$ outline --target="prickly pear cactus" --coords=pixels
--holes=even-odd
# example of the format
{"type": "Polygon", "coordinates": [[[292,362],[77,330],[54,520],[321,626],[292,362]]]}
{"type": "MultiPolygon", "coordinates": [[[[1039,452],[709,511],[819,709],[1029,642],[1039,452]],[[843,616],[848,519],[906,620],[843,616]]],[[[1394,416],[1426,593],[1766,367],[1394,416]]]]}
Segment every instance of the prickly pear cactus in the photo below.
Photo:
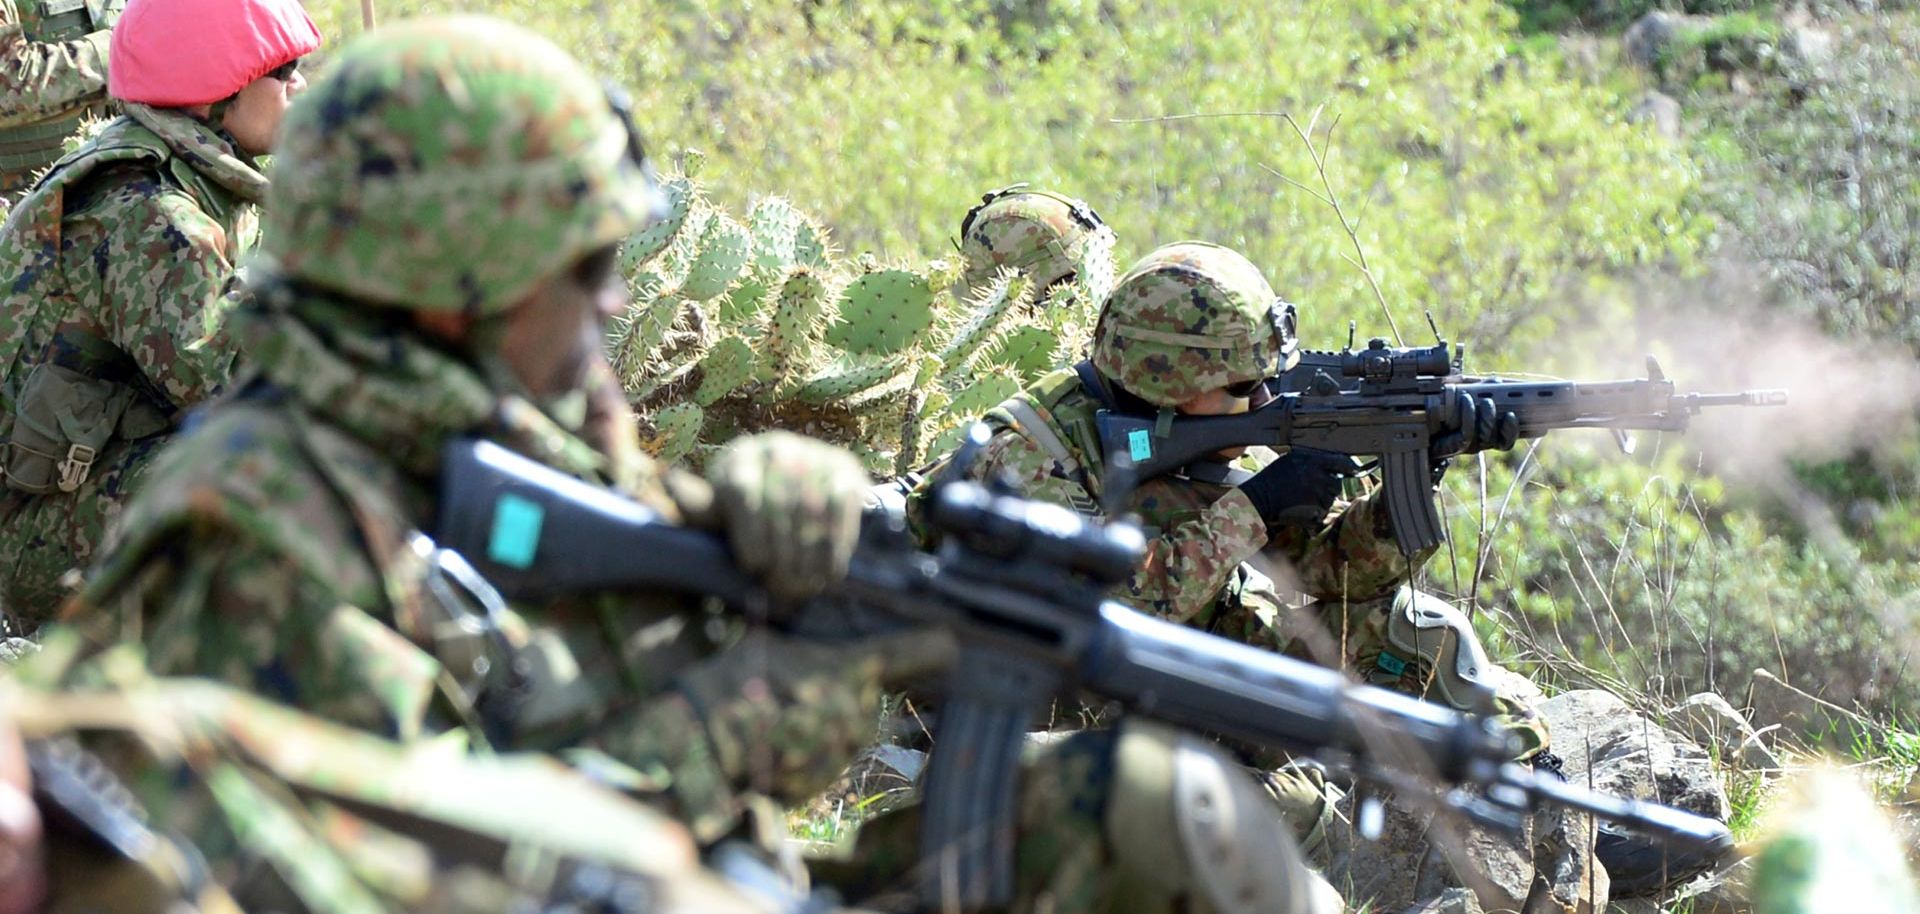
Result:
{"type": "Polygon", "coordinates": [[[820,223],[781,197],[762,197],[739,219],[707,200],[694,178],[680,174],[665,181],[669,204],[666,220],[627,240],[622,260],[634,302],[609,330],[609,352],[640,418],[647,450],[664,461],[696,464],[729,436],[774,428],[792,430],[848,446],[878,475],[917,467],[953,446],[962,427],[1042,374],[1083,356],[1096,293],[1075,284],[1056,286],[1045,301],[1035,302],[1025,279],[1009,272],[968,296],[958,285],[962,264],[943,259],[923,263],[840,257],[820,223]]]}

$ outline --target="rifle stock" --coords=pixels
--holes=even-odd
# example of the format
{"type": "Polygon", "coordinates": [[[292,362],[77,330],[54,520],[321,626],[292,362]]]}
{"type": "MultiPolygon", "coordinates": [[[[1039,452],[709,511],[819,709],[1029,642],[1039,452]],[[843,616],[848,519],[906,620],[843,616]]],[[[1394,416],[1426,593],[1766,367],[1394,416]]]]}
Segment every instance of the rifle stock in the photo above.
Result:
{"type": "MultiPolygon", "coordinates": [[[[1453,804],[1484,821],[1513,826],[1520,812],[1544,801],[1571,806],[1700,847],[1724,850],[1732,841],[1719,822],[1543,781],[1512,762],[1514,743],[1487,721],[1392,692],[1347,683],[1343,674],[1140,614],[1102,597],[1107,587],[1128,575],[1145,542],[1132,526],[1094,526],[1067,510],[995,494],[972,483],[945,481],[932,492],[927,519],[944,534],[939,553],[922,552],[899,517],[870,514],[846,581],[829,594],[773,614],[775,623],[800,636],[847,639],[909,628],[939,626],[955,634],[964,659],[946,694],[924,797],[922,895],[930,905],[972,909],[1006,900],[1012,890],[1013,791],[1025,727],[1049,697],[1077,689],[1120,702],[1129,712],[1266,747],[1328,754],[1366,771],[1395,772],[1487,788],[1483,797],[1451,796],[1453,804]]],[[[510,597],[536,601],[587,591],[671,592],[712,596],[763,615],[770,609],[765,595],[735,570],[726,543],[713,534],[667,525],[646,508],[486,443],[467,441],[448,446],[437,536],[441,547],[462,553],[510,597]]]]}

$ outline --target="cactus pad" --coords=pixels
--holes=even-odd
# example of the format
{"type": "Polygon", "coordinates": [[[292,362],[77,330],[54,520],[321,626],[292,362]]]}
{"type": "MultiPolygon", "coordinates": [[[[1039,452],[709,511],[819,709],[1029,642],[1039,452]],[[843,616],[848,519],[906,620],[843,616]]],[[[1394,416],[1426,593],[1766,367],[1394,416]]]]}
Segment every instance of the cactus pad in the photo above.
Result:
{"type": "Polygon", "coordinates": [[[867,273],[855,279],[846,289],[840,308],[841,321],[833,326],[826,335],[826,342],[853,353],[889,354],[904,350],[929,329],[934,319],[932,290],[925,275],[904,269],[886,269],[867,273]]]}
{"type": "Polygon", "coordinates": [[[1010,370],[1026,384],[1063,365],[1065,360],[1059,351],[1062,340],[1052,328],[1030,324],[1013,328],[1003,338],[989,360],[994,366],[1010,370]]]}
{"type": "Polygon", "coordinates": [[[823,227],[809,219],[802,223],[796,232],[793,251],[793,259],[796,264],[824,268],[830,264],[834,250],[829,234],[823,227]]]}
{"type": "Polygon", "coordinates": [[[740,279],[726,293],[718,310],[719,320],[726,325],[746,327],[750,325],[762,312],[767,303],[769,289],[782,280],[788,267],[784,265],[776,269],[762,268],[750,262],[740,279]]]}
{"type": "Polygon", "coordinates": [[[1028,281],[1021,275],[1008,269],[1000,273],[969,303],[963,319],[939,351],[939,358],[950,375],[968,371],[975,357],[1027,295],[1028,281]]]}
{"type": "Polygon", "coordinates": [[[792,394],[796,400],[815,405],[822,405],[844,401],[866,390],[882,385],[903,373],[914,372],[913,364],[903,354],[890,357],[870,360],[848,359],[839,360],[813,375],[792,394]]]}
{"type": "Polygon", "coordinates": [[[921,439],[929,442],[928,456],[946,453],[959,446],[963,430],[998,404],[1022,390],[1020,382],[1012,373],[997,369],[977,378],[973,384],[957,392],[941,414],[932,417],[933,435],[923,434],[921,439]]]}
{"type": "Polygon", "coordinates": [[[747,229],[722,213],[716,213],[707,222],[687,271],[681,290],[684,297],[696,301],[707,301],[721,294],[738,278],[750,255],[751,239],[747,229]]]}
{"type": "Polygon", "coordinates": [[[764,356],[758,378],[786,387],[800,382],[817,346],[821,327],[826,318],[827,292],[821,277],[809,268],[797,267],[788,273],[779,288],[761,340],[764,356]]]}
{"type": "Polygon", "coordinates": [[[754,206],[748,217],[748,224],[752,238],[752,266],[762,270],[779,270],[793,266],[798,262],[795,251],[796,241],[801,228],[808,218],[783,197],[771,196],[760,199],[754,206]]]}
{"type": "Polygon", "coordinates": [[[681,403],[664,408],[651,417],[652,433],[642,439],[642,446],[652,456],[665,463],[676,463],[691,452],[699,441],[699,433],[705,419],[702,408],[692,403],[681,403]]]}
{"type": "Polygon", "coordinates": [[[667,213],[661,220],[629,237],[623,245],[621,254],[623,273],[631,275],[667,247],[688,217],[697,193],[690,179],[683,176],[677,176],[664,182],[661,188],[668,201],[667,213]]]}
{"type": "Polygon", "coordinates": [[[754,368],[755,354],[750,344],[742,337],[728,337],[718,341],[700,362],[701,382],[694,395],[694,401],[701,406],[709,406],[751,380],[754,368]]]}

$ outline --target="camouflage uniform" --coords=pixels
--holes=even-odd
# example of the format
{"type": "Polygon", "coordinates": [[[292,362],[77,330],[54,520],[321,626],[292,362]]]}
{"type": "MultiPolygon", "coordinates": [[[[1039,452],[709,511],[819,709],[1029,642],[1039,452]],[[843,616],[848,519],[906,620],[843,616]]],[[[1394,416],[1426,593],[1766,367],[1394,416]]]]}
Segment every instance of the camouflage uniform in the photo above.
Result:
{"type": "MultiPolygon", "coordinates": [[[[710,462],[710,482],[661,470],[638,456],[630,417],[568,395],[537,403],[495,355],[431,341],[411,319],[413,311],[471,316],[478,340],[499,339],[499,316],[547,280],[644,224],[658,195],[600,88],[551,43],[495,20],[465,17],[412,22],[372,33],[342,50],[331,72],[295,103],[284,128],[250,300],[233,318],[257,372],[162,455],[76,603],[104,639],[141,638],[161,673],[209,675],[350,725],[409,741],[431,736],[498,747],[564,750],[571,761],[659,803],[709,843],[743,827],[759,794],[796,801],[822,789],[870,738],[882,691],[945,669],[955,649],[945,632],[915,632],[848,646],[798,641],[678,602],[607,596],[541,606],[499,607],[448,577],[430,541],[442,448],[452,436],[481,435],[583,479],[617,486],[671,518],[720,520],[743,564],[759,562],[770,585],[825,582],[853,542],[863,475],[851,455],[780,433],[739,440],[710,462]]],[[[1204,814],[1172,786],[1200,779],[1213,787],[1203,801],[1260,800],[1230,822],[1251,840],[1238,861],[1249,899],[1283,911],[1308,886],[1257,789],[1208,746],[1148,729],[1125,745],[1107,740],[1081,754],[1099,776],[1062,776],[1094,794],[1059,798],[1044,777],[1029,785],[1030,810],[1073,800],[1083,817],[1029,822],[1029,855],[1066,851],[1093,867],[1172,851],[1163,816],[1204,814]],[[1106,808],[1142,819],[1115,824],[1106,808]]],[[[1216,881],[1196,878],[1219,854],[1189,842],[1186,867],[1161,875],[1165,904],[1195,910],[1242,910],[1214,900],[1216,881]]],[[[1081,867],[1071,900],[1100,879],[1081,867]]],[[[1030,864],[1022,871],[1039,883],[1055,870],[1030,864]]],[[[1045,884],[1025,897],[1057,898],[1045,884]]]]}
{"type": "Polygon", "coordinates": [[[1010,269],[1029,274],[1037,301],[1054,285],[1077,278],[1097,300],[1113,284],[1115,234],[1085,202],[1046,191],[1028,191],[1023,183],[984,194],[981,203],[968,211],[961,224],[958,248],[965,262],[961,284],[970,291],[982,288],[1001,270],[1010,269]]]}
{"type": "Polygon", "coordinates": [[[0,292],[0,435],[5,441],[5,488],[0,514],[0,603],[30,630],[57,607],[61,574],[83,564],[183,409],[207,398],[229,377],[235,350],[221,326],[225,290],[237,259],[253,244],[266,178],[207,125],[180,112],[129,104],[126,113],[57,165],[17,208],[0,237],[0,274],[20,277],[0,292]]]}
{"type": "Polygon", "coordinates": [[[62,674],[69,645],[56,645],[0,685],[0,742],[24,735],[48,827],[49,910],[357,912],[566,912],[773,914],[778,898],[745,895],[702,867],[691,835],[659,814],[542,756],[467,757],[427,743],[403,746],[324,722],[205,680],[148,678],[134,649],[112,652],[88,669],[62,674]],[[51,688],[44,683],[61,676],[86,685],[51,688]]]}
{"type": "MultiPolygon", "coordinates": [[[[1528,756],[1547,745],[1546,725],[1529,706],[1531,690],[1486,662],[1470,629],[1450,606],[1401,588],[1426,555],[1404,558],[1393,539],[1383,499],[1371,492],[1337,504],[1317,527],[1269,526],[1246,493],[1233,486],[1172,474],[1141,482],[1130,494],[1122,512],[1136,515],[1149,537],[1148,556],[1117,598],[1147,613],[1263,647],[1305,655],[1307,644],[1293,635],[1294,612],[1279,586],[1248,563],[1262,557],[1292,574],[1287,587],[1305,595],[1351,669],[1370,682],[1436,698],[1467,711],[1484,711],[1485,691],[1463,677],[1494,685],[1497,708],[1526,740],[1528,756]]],[[[1209,244],[1183,243],[1158,248],[1121,278],[1104,305],[1090,365],[1055,372],[990,412],[984,419],[995,431],[975,467],[975,476],[1007,479],[1020,494],[1101,516],[1109,498],[1101,476],[1106,463],[1094,418],[1104,399],[1129,394],[1162,411],[1206,392],[1269,377],[1294,361],[1291,305],[1282,307],[1254,266],[1235,253],[1209,244]],[[1098,391],[1082,377],[1091,368],[1098,391]]],[[[1274,452],[1256,447],[1237,460],[1238,470],[1258,470],[1277,458],[1274,452]]]]}
{"type": "Polygon", "coordinates": [[[35,173],[59,158],[64,141],[78,131],[84,117],[105,115],[109,30],[123,1],[57,2],[53,0],[0,0],[0,214],[28,188],[35,173]]]}

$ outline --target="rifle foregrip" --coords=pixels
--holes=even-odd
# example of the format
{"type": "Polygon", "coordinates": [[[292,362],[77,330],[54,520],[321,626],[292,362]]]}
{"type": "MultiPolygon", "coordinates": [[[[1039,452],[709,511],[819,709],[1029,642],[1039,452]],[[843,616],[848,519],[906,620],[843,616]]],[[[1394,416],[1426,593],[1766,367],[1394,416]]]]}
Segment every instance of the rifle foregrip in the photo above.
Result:
{"type": "Polygon", "coordinates": [[[1445,529],[1438,510],[1429,451],[1422,449],[1383,455],[1381,461],[1383,492],[1397,544],[1404,555],[1410,557],[1438,546],[1445,540],[1445,529]]]}

